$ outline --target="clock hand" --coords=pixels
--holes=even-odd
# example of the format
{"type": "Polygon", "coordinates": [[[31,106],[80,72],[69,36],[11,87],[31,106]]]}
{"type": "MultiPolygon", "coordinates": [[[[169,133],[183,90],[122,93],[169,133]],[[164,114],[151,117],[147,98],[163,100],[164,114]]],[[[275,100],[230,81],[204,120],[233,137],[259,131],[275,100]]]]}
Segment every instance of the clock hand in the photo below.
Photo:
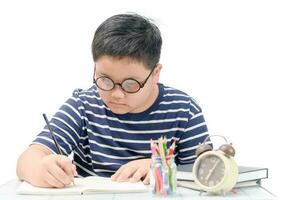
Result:
{"type": "Polygon", "coordinates": [[[205,180],[209,180],[210,177],[215,169],[219,163],[221,161],[217,160],[213,167],[209,170],[209,172],[206,177],[205,180]]]}

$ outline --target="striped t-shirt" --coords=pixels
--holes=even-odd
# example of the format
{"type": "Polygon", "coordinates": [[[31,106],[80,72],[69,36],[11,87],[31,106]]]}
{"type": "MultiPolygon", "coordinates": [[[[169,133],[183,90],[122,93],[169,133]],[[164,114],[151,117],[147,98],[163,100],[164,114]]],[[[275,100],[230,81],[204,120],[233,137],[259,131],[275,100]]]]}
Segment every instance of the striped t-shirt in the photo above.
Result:
{"type": "MultiPolygon", "coordinates": [[[[185,164],[194,162],[195,158],[195,148],[208,136],[207,127],[200,107],[192,98],[183,92],[173,88],[167,87],[162,84],[158,84],[159,90],[159,94],[152,106],[145,111],[140,113],[115,114],[104,104],[94,84],[90,89],[84,90],[78,89],[74,91],[72,96],[66,101],[52,118],[50,122],[51,127],[62,150],[65,155],[73,154],[74,163],[77,168],[78,176],[85,176],[95,175],[104,176],[110,176],[115,173],[120,166],[134,160],[138,159],[151,158],[150,139],[157,140],[162,136],[166,136],[167,140],[167,148],[172,144],[173,139],[176,139],[176,147],[174,153],[176,164],[185,164]]],[[[33,143],[42,145],[48,148],[54,153],[58,153],[48,129],[45,127],[42,131],[36,138],[33,143]]]]}

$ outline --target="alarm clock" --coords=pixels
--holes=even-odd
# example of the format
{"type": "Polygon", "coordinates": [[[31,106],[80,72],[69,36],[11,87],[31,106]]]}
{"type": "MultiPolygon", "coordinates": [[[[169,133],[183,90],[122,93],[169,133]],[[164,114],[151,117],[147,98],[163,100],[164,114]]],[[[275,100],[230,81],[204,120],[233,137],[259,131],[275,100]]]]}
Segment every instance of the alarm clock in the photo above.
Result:
{"type": "Polygon", "coordinates": [[[196,152],[197,157],[193,166],[193,170],[192,170],[195,182],[201,190],[211,193],[216,194],[221,194],[223,195],[234,187],[237,181],[238,177],[238,166],[233,158],[235,154],[235,150],[232,145],[227,142],[226,138],[220,135],[212,135],[205,138],[204,142],[197,147],[196,152]],[[221,145],[217,150],[213,150],[212,146],[205,142],[212,136],[220,137],[225,140],[225,144],[221,145]]]}

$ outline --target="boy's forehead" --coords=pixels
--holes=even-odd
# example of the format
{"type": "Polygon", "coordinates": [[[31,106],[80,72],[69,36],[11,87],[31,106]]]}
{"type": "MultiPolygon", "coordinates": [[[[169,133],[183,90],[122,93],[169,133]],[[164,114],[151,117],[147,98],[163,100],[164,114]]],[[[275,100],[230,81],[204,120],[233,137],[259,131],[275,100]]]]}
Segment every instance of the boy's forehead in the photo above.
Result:
{"type": "Polygon", "coordinates": [[[145,67],[145,65],[140,61],[134,58],[126,56],[114,56],[104,55],[97,59],[96,63],[101,64],[116,64],[121,63],[123,65],[139,65],[143,67],[145,67]]]}
{"type": "Polygon", "coordinates": [[[143,77],[144,72],[145,74],[150,69],[147,69],[143,63],[129,57],[117,57],[107,56],[103,56],[97,60],[95,64],[96,64],[96,73],[100,73],[111,76],[120,77],[121,75],[125,76],[134,77],[143,77]]]}

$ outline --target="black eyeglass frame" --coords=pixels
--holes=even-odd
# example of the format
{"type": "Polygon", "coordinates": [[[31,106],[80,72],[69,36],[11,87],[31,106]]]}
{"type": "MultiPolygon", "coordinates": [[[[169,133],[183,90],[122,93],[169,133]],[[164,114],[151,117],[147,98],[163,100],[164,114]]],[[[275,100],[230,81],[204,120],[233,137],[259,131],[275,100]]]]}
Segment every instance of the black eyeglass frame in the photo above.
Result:
{"type": "Polygon", "coordinates": [[[132,93],[137,93],[142,88],[143,88],[152,74],[156,67],[156,66],[152,69],[147,77],[143,82],[144,83],[141,83],[138,81],[132,78],[129,78],[124,80],[120,83],[116,83],[110,78],[106,76],[100,76],[95,79],[95,72],[96,68],[94,65],[94,69],[93,82],[96,86],[98,88],[104,91],[111,91],[116,87],[114,86],[119,85],[122,90],[127,93],[134,94],[132,93]],[[126,81],[128,80],[132,80],[139,84],[139,86],[138,90],[132,92],[128,91],[125,90],[122,86],[122,84],[126,81]],[[97,83],[97,80],[101,78],[104,78],[102,77],[109,79],[113,83],[113,87],[110,89],[109,90],[101,88],[97,83]]]}

